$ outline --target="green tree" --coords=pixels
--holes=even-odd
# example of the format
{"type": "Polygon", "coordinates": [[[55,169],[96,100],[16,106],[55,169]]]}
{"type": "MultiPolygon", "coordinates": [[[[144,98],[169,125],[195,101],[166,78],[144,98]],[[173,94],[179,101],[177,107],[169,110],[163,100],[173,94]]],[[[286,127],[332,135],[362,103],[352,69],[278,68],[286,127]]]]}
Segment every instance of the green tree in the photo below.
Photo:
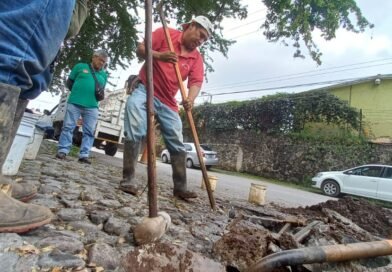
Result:
{"type": "MultiPolygon", "coordinates": [[[[318,28],[324,38],[328,40],[334,38],[336,30],[341,27],[349,31],[358,32],[363,31],[368,27],[373,27],[363,16],[354,0],[262,0],[268,10],[266,20],[261,26],[264,30],[264,34],[269,41],[283,41],[292,40],[295,48],[295,57],[303,57],[300,48],[303,43],[306,47],[310,55],[317,63],[321,63],[321,54],[313,40],[312,32],[318,28]]],[[[79,35],[74,39],[67,41],[58,62],[55,79],[59,80],[66,71],[80,60],[89,61],[93,49],[98,48],[106,49],[111,57],[110,68],[115,69],[118,65],[125,69],[135,57],[135,52],[138,40],[136,26],[143,23],[143,10],[144,0],[91,0],[90,15],[83,26],[79,35]]],[[[226,57],[230,46],[236,41],[225,39],[222,34],[222,27],[221,23],[224,18],[236,18],[240,21],[248,16],[248,9],[241,0],[165,0],[165,15],[178,25],[191,19],[193,15],[202,14],[210,18],[215,27],[214,37],[200,49],[205,56],[206,72],[213,71],[212,65],[213,61],[208,52],[220,51],[226,57]]],[[[153,20],[158,21],[159,17],[155,15],[153,20]]]]}

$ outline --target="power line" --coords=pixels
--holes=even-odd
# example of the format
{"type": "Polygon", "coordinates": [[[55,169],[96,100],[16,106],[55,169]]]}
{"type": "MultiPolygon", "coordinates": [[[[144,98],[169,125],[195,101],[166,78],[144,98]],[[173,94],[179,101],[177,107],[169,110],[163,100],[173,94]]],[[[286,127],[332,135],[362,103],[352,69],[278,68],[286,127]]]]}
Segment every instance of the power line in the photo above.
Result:
{"type": "Polygon", "coordinates": [[[307,83],[301,84],[289,85],[273,87],[263,88],[247,90],[237,91],[220,93],[216,94],[213,94],[213,96],[218,96],[230,94],[238,94],[254,92],[260,92],[272,90],[276,90],[283,89],[292,88],[303,87],[319,85],[325,85],[329,84],[340,83],[345,82],[349,80],[354,80],[352,79],[341,79],[343,80],[338,80],[319,82],[307,83]]]}
{"type": "MultiPolygon", "coordinates": [[[[363,62],[355,63],[344,65],[334,66],[325,68],[321,68],[315,71],[314,70],[297,73],[292,73],[275,76],[272,76],[265,78],[252,81],[251,82],[258,82],[273,79],[278,79],[289,76],[303,75],[311,73],[318,73],[322,71],[334,70],[335,69],[344,68],[352,66],[356,66],[366,64],[383,61],[392,60],[392,58],[382,58],[384,59],[380,59],[363,62]]],[[[249,82],[250,81],[243,81],[236,84],[240,84],[245,82],[249,82]]],[[[232,84],[227,84],[221,86],[229,85],[231,86],[234,84],[230,83],[232,84]]],[[[220,85],[218,84],[214,84],[218,86],[220,85]]]]}
{"type": "Polygon", "coordinates": [[[389,60],[392,60],[392,58],[386,58],[386,59],[370,61],[353,64],[339,66],[328,68],[321,69],[317,71],[309,71],[305,72],[288,74],[262,79],[251,81],[244,81],[236,83],[231,83],[220,85],[212,85],[212,87],[206,88],[207,93],[214,90],[226,89],[226,86],[230,87],[230,88],[247,86],[249,85],[253,85],[257,83],[268,83],[279,82],[287,80],[300,78],[305,77],[311,77],[323,75],[340,72],[347,71],[351,71],[361,69],[381,66],[388,65],[392,64],[392,62],[383,63],[372,65],[363,66],[364,64],[377,62],[389,60]],[[339,69],[342,68],[354,66],[359,66],[362,65],[361,67],[356,67],[348,69],[339,69]],[[327,72],[320,73],[325,70],[327,72]],[[336,71],[329,71],[334,70],[336,71]]]}
{"type": "Polygon", "coordinates": [[[244,27],[245,26],[258,22],[262,23],[262,20],[264,19],[260,19],[260,18],[256,20],[253,20],[253,21],[243,24],[239,25],[229,29],[226,30],[229,31],[244,27]]]}

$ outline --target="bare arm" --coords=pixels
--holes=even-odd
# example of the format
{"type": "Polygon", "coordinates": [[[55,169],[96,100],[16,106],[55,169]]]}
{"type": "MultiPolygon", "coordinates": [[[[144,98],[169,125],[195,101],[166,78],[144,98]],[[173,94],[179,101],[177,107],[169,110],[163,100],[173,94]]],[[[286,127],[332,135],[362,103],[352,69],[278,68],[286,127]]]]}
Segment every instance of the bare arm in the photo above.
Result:
{"type": "MultiPolygon", "coordinates": [[[[160,52],[152,50],[153,58],[154,59],[161,61],[173,63],[176,63],[178,59],[178,58],[175,52],[168,51],[164,52],[160,52]]],[[[144,43],[142,42],[143,43],[139,43],[138,48],[137,46],[136,54],[139,58],[144,59],[146,58],[146,51],[144,43]]]]}
{"type": "Polygon", "coordinates": [[[189,88],[188,96],[186,100],[182,102],[184,109],[188,111],[192,109],[194,102],[194,101],[198,95],[201,89],[199,86],[195,86],[195,85],[189,88]]]}

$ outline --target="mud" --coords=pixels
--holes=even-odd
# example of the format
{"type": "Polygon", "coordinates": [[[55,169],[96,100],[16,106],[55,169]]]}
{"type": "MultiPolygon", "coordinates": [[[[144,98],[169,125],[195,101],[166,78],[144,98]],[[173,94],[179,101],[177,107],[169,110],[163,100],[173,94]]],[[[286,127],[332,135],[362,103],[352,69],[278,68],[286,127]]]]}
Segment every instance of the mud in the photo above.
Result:
{"type": "Polygon", "coordinates": [[[280,211],[286,213],[296,215],[301,215],[305,217],[309,220],[314,219],[326,220],[325,214],[322,209],[328,208],[335,211],[354,222],[356,224],[365,230],[376,236],[383,238],[392,239],[392,211],[388,209],[382,208],[363,199],[357,199],[350,197],[345,197],[336,201],[330,201],[309,207],[292,209],[287,209],[279,208],[280,211]]]}

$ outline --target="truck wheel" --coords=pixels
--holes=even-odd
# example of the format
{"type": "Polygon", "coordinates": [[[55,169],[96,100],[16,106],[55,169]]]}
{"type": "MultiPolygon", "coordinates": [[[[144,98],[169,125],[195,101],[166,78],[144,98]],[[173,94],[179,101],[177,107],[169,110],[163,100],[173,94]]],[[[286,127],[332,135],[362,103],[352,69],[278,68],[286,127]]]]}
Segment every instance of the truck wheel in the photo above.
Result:
{"type": "Polygon", "coordinates": [[[60,137],[63,123],[62,121],[56,121],[58,122],[53,122],[53,126],[54,130],[53,138],[58,141],[60,137]]]}
{"type": "Polygon", "coordinates": [[[102,144],[103,141],[98,139],[94,139],[94,141],[93,146],[99,149],[103,149],[102,144]]]}
{"type": "Polygon", "coordinates": [[[72,139],[73,145],[80,147],[81,143],[82,143],[82,139],[83,135],[82,134],[79,130],[79,127],[76,127],[73,132],[73,137],[72,139]]]}
{"type": "Polygon", "coordinates": [[[106,142],[105,149],[105,154],[110,156],[114,156],[116,154],[117,150],[117,148],[118,148],[116,143],[106,142]]]}

